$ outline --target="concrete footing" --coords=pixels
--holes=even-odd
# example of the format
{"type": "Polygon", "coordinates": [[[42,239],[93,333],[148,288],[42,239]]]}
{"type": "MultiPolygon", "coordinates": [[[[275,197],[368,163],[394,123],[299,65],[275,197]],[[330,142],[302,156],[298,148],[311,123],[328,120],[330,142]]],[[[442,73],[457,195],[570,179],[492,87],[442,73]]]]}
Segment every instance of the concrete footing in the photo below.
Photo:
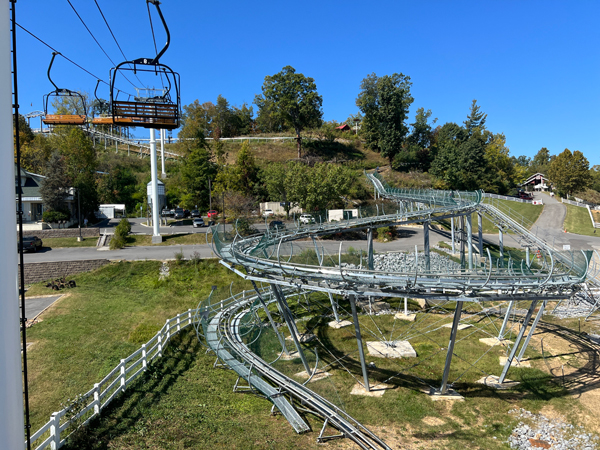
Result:
{"type": "Polygon", "coordinates": [[[299,353],[296,351],[291,351],[293,352],[289,352],[289,354],[286,354],[282,352],[280,358],[282,360],[291,360],[296,359],[300,357],[299,353]]]}
{"type": "MultiPolygon", "coordinates": [[[[302,334],[300,335],[299,335],[298,339],[300,343],[306,343],[311,341],[315,339],[317,337],[313,334],[302,334]]],[[[287,336],[285,339],[288,341],[292,341],[293,340],[291,336],[287,336]]]]}
{"type": "MultiPolygon", "coordinates": [[[[530,362],[525,360],[521,360],[519,363],[516,358],[511,362],[511,367],[520,368],[528,368],[532,367],[530,362]]],[[[499,359],[499,365],[504,367],[508,359],[506,356],[500,356],[499,359]]]]}
{"type": "MultiPolygon", "coordinates": [[[[326,378],[332,375],[328,372],[324,371],[320,371],[318,370],[312,378],[310,382],[318,381],[326,378]]],[[[307,379],[311,376],[305,371],[301,371],[303,372],[296,373],[295,376],[303,379],[307,379]]]]}
{"type": "Polygon", "coordinates": [[[367,342],[367,348],[370,356],[388,358],[408,358],[417,356],[416,352],[412,346],[408,341],[399,341],[382,342],[380,341],[375,341],[367,342]]]}
{"type": "Polygon", "coordinates": [[[485,377],[480,379],[476,381],[476,383],[486,385],[486,386],[501,390],[505,389],[509,389],[521,384],[518,382],[507,379],[505,379],[503,383],[499,383],[499,376],[490,376],[485,377]]]}
{"type": "Polygon", "coordinates": [[[398,320],[411,321],[415,321],[416,317],[416,314],[410,314],[398,313],[396,314],[395,314],[394,318],[398,320]]]}
{"type": "Polygon", "coordinates": [[[161,235],[158,235],[154,236],[153,234],[152,239],[152,244],[159,244],[163,242],[163,239],[161,235]]]}
{"type": "Polygon", "coordinates": [[[370,390],[368,391],[364,388],[362,384],[357,383],[352,387],[351,395],[357,395],[373,397],[379,397],[383,396],[386,391],[394,388],[394,386],[382,383],[376,384],[370,384],[370,390]]]}
{"type": "Polygon", "coordinates": [[[335,329],[338,329],[346,327],[352,325],[352,322],[351,322],[347,320],[343,320],[338,322],[334,320],[328,323],[328,326],[335,329]]]}
{"type": "Polygon", "coordinates": [[[431,388],[427,393],[432,401],[464,401],[464,397],[454,390],[449,388],[446,391],[443,395],[439,389],[431,388]]]}
{"type": "MultiPolygon", "coordinates": [[[[457,328],[458,331],[472,327],[472,325],[470,324],[459,324],[457,328]]],[[[448,323],[443,325],[441,326],[447,328],[452,328],[452,323],[448,323]]]]}
{"type": "Polygon", "coordinates": [[[479,341],[487,345],[492,346],[498,345],[507,346],[513,344],[514,342],[509,340],[503,339],[501,340],[495,337],[491,337],[493,338],[480,338],[479,341]]]}

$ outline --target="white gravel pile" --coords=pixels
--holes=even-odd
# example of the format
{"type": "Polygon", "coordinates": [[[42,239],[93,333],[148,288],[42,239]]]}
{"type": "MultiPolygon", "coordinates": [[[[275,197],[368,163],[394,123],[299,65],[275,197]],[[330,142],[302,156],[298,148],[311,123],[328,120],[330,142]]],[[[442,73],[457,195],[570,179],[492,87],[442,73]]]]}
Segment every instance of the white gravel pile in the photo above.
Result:
{"type": "Polygon", "coordinates": [[[581,427],[568,424],[556,419],[550,419],[540,414],[534,414],[524,409],[520,408],[508,412],[521,420],[507,441],[511,448],[521,450],[547,448],[555,450],[597,450],[599,442],[598,436],[588,433],[581,427]]]}

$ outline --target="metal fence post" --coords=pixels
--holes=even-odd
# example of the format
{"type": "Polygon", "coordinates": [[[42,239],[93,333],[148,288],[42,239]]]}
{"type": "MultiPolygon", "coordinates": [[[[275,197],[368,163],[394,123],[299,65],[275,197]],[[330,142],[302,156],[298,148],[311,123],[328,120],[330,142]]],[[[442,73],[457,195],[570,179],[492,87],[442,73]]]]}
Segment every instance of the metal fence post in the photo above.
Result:
{"type": "Polygon", "coordinates": [[[50,428],[50,436],[52,439],[50,445],[51,450],[58,450],[60,447],[60,416],[58,412],[54,412],[51,416],[52,424],[50,428]]]}
{"type": "Polygon", "coordinates": [[[181,329],[180,322],[180,316],[177,316],[177,331],[178,333],[181,329]]]}
{"type": "Polygon", "coordinates": [[[157,351],[158,349],[157,355],[160,357],[162,357],[162,333],[159,332],[158,337],[158,344],[157,351]]]}
{"type": "Polygon", "coordinates": [[[142,365],[144,372],[147,368],[147,358],[146,343],[142,344],[142,365]]]}

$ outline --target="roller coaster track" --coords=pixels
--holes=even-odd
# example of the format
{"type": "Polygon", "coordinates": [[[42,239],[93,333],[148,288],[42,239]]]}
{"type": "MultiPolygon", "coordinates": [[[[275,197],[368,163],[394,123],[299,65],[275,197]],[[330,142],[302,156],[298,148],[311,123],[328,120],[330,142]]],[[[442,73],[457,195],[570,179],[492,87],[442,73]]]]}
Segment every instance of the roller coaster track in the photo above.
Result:
{"type": "MultiPolygon", "coordinates": [[[[543,300],[542,310],[548,300],[561,300],[580,290],[587,278],[596,278],[598,268],[591,264],[593,253],[589,251],[558,251],[540,237],[533,234],[519,220],[509,216],[495,206],[482,203],[482,192],[466,192],[399,189],[390,188],[375,174],[366,174],[378,197],[394,203],[378,206],[375,213],[361,213],[358,217],[341,221],[302,225],[298,221],[293,229],[269,231],[251,236],[240,236],[237,231],[230,233],[212,227],[214,250],[223,265],[248,281],[270,285],[272,294],[256,288],[256,295],[233,294],[227,301],[210,305],[210,297],[202,309],[202,340],[215,352],[219,360],[273,402],[297,432],[305,431],[307,426],[294,410],[294,406],[309,411],[317,416],[341,432],[337,437],[349,437],[363,449],[388,448],[386,444],[336,406],[275,369],[244,345],[241,322],[249,316],[259,330],[257,311],[262,308],[267,314],[275,332],[279,336],[277,328],[268,312],[267,304],[275,302],[293,337],[296,332],[286,298],[304,292],[320,292],[329,294],[334,312],[336,307],[332,294],[350,298],[366,389],[368,384],[355,304],[357,297],[405,297],[457,302],[446,363],[441,391],[445,393],[455,334],[463,302],[509,301],[528,301],[531,305],[517,342],[500,378],[504,379],[538,301],[543,300]],[[469,238],[467,249],[461,245],[461,264],[434,269],[429,266],[428,239],[422,255],[415,248],[413,269],[408,270],[403,266],[396,272],[374,270],[372,262],[372,229],[386,226],[424,223],[427,229],[429,223],[455,217],[466,223],[474,212],[485,215],[498,226],[511,231],[526,245],[534,248],[539,258],[533,261],[514,260],[511,256],[493,258],[487,249],[487,255],[477,254],[469,238]],[[352,232],[366,229],[370,248],[366,266],[361,263],[352,267],[341,263],[343,242],[339,244],[338,262],[326,266],[315,242],[318,265],[302,264],[294,259],[294,241],[314,242],[316,237],[336,233],[352,232]],[[416,264],[420,258],[426,260],[424,265],[416,264]],[[290,401],[281,399],[284,394],[290,397],[290,401]]],[[[307,374],[312,370],[302,355],[307,374]]],[[[301,345],[296,338],[295,345],[302,356],[301,345]]],[[[464,230],[461,239],[466,240],[464,230]]]]}

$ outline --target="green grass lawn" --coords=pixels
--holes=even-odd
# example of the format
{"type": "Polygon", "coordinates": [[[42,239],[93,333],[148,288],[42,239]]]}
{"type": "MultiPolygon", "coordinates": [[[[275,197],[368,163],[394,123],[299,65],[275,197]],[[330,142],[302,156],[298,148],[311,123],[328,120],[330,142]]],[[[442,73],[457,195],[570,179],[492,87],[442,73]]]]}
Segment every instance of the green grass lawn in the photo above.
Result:
{"type": "Polygon", "coordinates": [[[577,234],[593,236],[600,236],[600,229],[595,229],[592,225],[588,210],[586,208],[565,204],[567,211],[566,217],[564,223],[564,227],[568,232],[577,234]]]}
{"type": "MultiPolygon", "coordinates": [[[[144,246],[159,245],[163,246],[178,245],[192,245],[207,244],[207,236],[203,233],[190,233],[186,234],[163,235],[161,244],[152,244],[152,236],[148,235],[130,235],[126,237],[126,246],[144,246]]],[[[208,243],[212,242],[212,235],[208,232],[208,243]]]]}
{"type": "Polygon", "coordinates": [[[43,239],[43,246],[51,248],[81,247],[95,247],[98,241],[98,237],[89,237],[85,238],[80,242],[78,242],[76,237],[71,238],[47,238],[43,239]]]}

